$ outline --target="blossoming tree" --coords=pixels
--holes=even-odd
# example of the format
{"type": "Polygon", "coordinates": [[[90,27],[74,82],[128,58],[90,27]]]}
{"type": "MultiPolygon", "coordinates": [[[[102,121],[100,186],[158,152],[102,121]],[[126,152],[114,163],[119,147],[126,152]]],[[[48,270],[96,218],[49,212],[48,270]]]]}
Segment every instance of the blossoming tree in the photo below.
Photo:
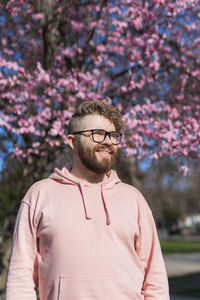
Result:
{"type": "MultiPolygon", "coordinates": [[[[55,160],[66,146],[66,130],[68,122],[78,103],[85,100],[105,99],[119,108],[129,129],[121,146],[123,151],[130,156],[136,156],[140,159],[147,155],[153,159],[165,156],[171,156],[184,173],[187,173],[187,160],[200,157],[199,143],[200,139],[200,95],[199,91],[200,71],[200,0],[41,0],[1,0],[0,7],[0,126],[0,151],[14,157],[28,166],[25,170],[28,178],[38,179],[48,163],[55,160]]],[[[9,256],[4,250],[4,267],[9,256]]],[[[1,278],[1,284],[5,283],[5,271],[1,278]]],[[[8,238],[3,244],[9,250],[8,238]]]]}
{"type": "MultiPolygon", "coordinates": [[[[1,72],[0,79],[1,102],[0,124],[5,136],[0,138],[5,152],[11,141],[10,153],[19,160],[28,162],[35,166],[35,162],[47,162],[55,158],[55,150],[62,151],[66,143],[66,127],[77,104],[81,101],[107,98],[110,103],[117,105],[124,115],[124,119],[129,129],[121,146],[127,155],[135,155],[140,159],[147,155],[154,159],[167,155],[173,157],[181,169],[186,173],[187,169],[186,163],[189,158],[199,158],[200,127],[199,123],[200,105],[199,87],[200,73],[199,30],[200,0],[111,0],[94,1],[86,0],[11,0],[0,2],[1,14],[0,20],[1,36],[0,68],[1,72]]],[[[37,168],[43,164],[39,163],[37,168]]]]}

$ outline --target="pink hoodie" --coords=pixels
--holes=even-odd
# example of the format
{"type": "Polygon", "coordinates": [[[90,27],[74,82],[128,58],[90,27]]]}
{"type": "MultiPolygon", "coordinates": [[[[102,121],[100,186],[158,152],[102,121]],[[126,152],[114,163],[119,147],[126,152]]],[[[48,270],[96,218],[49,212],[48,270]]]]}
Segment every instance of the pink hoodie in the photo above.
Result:
{"type": "Polygon", "coordinates": [[[144,300],[169,300],[168,285],[167,277],[154,222],[150,209],[140,192],[133,187],[120,181],[114,170],[104,184],[86,185],[79,182],[64,167],[61,171],[57,169],[49,178],[36,183],[31,187],[22,201],[16,222],[11,259],[7,283],[6,300],[37,300],[35,291],[38,287],[41,300],[144,300]]]}

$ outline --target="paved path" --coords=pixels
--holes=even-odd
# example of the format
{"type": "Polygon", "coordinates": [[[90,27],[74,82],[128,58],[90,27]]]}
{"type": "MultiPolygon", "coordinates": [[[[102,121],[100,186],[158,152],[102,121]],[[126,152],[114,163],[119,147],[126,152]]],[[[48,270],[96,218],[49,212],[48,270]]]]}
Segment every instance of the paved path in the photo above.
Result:
{"type": "MultiPolygon", "coordinates": [[[[167,272],[169,277],[172,276],[179,276],[193,273],[198,272],[200,272],[200,253],[192,253],[190,254],[176,254],[164,256],[167,272]]],[[[195,298],[182,297],[171,295],[169,300],[200,300],[195,298]]]]}
{"type": "Polygon", "coordinates": [[[188,274],[198,272],[200,272],[200,253],[192,253],[190,254],[176,254],[164,256],[164,258],[168,275],[169,276],[176,276],[188,274]]]}

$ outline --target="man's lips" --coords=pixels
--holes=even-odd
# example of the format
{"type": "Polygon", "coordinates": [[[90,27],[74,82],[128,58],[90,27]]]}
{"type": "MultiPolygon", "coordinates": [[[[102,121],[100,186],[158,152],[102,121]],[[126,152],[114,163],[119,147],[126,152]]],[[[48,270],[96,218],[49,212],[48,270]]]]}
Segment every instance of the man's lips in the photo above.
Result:
{"type": "Polygon", "coordinates": [[[98,156],[102,158],[110,158],[111,157],[113,152],[112,151],[111,149],[105,148],[100,148],[96,150],[98,156]]]}
{"type": "Polygon", "coordinates": [[[103,148],[101,149],[97,149],[96,152],[102,152],[108,154],[112,154],[112,150],[111,149],[107,149],[103,148]]]}

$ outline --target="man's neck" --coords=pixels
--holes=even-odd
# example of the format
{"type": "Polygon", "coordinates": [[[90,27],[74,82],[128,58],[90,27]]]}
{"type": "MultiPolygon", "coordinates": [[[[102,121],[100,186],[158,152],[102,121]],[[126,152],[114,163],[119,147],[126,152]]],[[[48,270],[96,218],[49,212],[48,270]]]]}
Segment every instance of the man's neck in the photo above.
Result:
{"type": "Polygon", "coordinates": [[[103,174],[99,174],[91,171],[84,167],[80,167],[80,165],[78,169],[75,165],[74,165],[71,170],[70,173],[75,177],[81,182],[87,184],[100,184],[104,182],[110,175],[110,172],[103,174]]]}

